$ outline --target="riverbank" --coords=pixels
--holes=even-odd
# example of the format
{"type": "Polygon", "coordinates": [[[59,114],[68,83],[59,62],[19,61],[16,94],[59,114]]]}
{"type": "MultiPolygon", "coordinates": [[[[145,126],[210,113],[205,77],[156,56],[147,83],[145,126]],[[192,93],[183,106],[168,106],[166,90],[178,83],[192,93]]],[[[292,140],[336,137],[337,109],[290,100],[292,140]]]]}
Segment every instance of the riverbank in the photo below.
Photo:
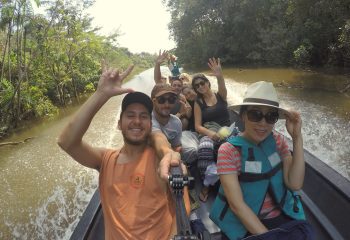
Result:
{"type": "MultiPolygon", "coordinates": [[[[18,125],[15,129],[11,125],[7,126],[3,126],[0,130],[0,148],[2,143],[7,142],[12,142],[17,143],[24,142],[25,139],[20,139],[16,136],[21,134],[27,130],[33,128],[38,125],[49,124],[62,118],[68,114],[76,110],[77,106],[79,106],[85,102],[87,98],[92,94],[83,94],[79,96],[79,99],[71,99],[70,103],[67,106],[59,108],[56,114],[39,118],[30,118],[23,120],[19,121],[18,125]]],[[[36,136],[27,136],[31,138],[36,136]]]]}
{"type": "MultiPolygon", "coordinates": [[[[92,93],[91,91],[90,93],[86,93],[79,95],[78,99],[67,99],[68,104],[63,107],[59,107],[58,113],[51,116],[46,116],[39,118],[28,118],[24,120],[19,121],[17,126],[15,129],[10,123],[7,125],[0,125],[0,146],[6,146],[5,142],[10,144],[18,144],[23,143],[27,141],[26,139],[20,139],[15,136],[19,135],[23,132],[40,124],[47,123],[57,120],[76,110],[77,106],[79,106],[84,103],[87,99],[92,93]]],[[[130,76],[129,75],[123,83],[130,81],[134,77],[147,69],[141,68],[137,68],[133,70],[130,76]]],[[[29,136],[30,139],[35,136],[29,136]]]]}

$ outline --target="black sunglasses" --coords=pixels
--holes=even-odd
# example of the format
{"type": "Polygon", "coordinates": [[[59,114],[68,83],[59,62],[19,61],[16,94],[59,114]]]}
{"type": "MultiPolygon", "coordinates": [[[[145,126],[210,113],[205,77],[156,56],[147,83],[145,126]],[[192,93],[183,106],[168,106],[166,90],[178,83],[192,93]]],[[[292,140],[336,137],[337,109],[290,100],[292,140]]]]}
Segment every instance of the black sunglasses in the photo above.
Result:
{"type": "Polygon", "coordinates": [[[264,117],[265,119],[265,121],[269,124],[274,124],[278,121],[279,117],[279,113],[276,111],[267,112],[266,114],[263,114],[263,112],[259,110],[250,109],[252,110],[248,110],[247,113],[248,120],[254,122],[260,122],[264,117]]]}
{"type": "Polygon", "coordinates": [[[206,82],[205,81],[201,81],[199,82],[194,84],[194,88],[197,89],[201,86],[204,86],[206,82]]]}
{"type": "Polygon", "coordinates": [[[170,104],[175,104],[175,103],[177,99],[177,97],[175,96],[163,97],[165,96],[161,96],[156,98],[158,103],[161,104],[165,104],[163,103],[168,102],[170,104]]]}

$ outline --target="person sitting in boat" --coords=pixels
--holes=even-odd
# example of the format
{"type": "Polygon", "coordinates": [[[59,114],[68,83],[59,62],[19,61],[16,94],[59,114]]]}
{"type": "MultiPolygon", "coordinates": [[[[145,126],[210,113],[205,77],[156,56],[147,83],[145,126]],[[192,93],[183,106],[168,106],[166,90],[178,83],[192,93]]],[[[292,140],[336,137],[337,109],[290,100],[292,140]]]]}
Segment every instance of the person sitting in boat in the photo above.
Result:
{"type": "MultiPolygon", "coordinates": [[[[258,234],[263,234],[295,219],[301,220],[305,219],[303,208],[299,197],[294,191],[300,190],[303,185],[305,170],[305,165],[303,151],[303,140],[301,130],[302,122],[300,114],[294,111],[288,111],[280,107],[275,89],[270,82],[259,81],[248,86],[242,103],[234,107],[240,108],[239,113],[244,125],[244,131],[238,136],[229,138],[227,142],[221,145],[218,152],[217,169],[221,184],[219,191],[211,210],[210,217],[219,227],[227,237],[227,239],[235,240],[250,235],[258,235],[256,239],[272,239],[258,234]],[[286,118],[286,128],[293,140],[293,155],[291,155],[285,138],[273,130],[277,120],[286,118]]],[[[302,226],[307,234],[311,235],[308,225],[302,222],[302,226]]],[[[294,238],[287,239],[313,239],[308,237],[294,238]]],[[[281,237],[273,239],[286,239],[281,237]]]]}
{"type": "Polygon", "coordinates": [[[177,92],[175,92],[175,89],[168,84],[164,83],[159,83],[154,86],[151,92],[151,98],[153,102],[152,123],[152,131],[159,131],[164,134],[174,150],[181,153],[181,143],[182,127],[181,120],[175,115],[171,114],[171,110],[174,106],[177,100],[178,96],[177,92]]]}
{"type": "Polygon", "coordinates": [[[177,75],[177,78],[180,74],[180,68],[177,60],[179,59],[175,56],[176,55],[170,54],[168,56],[168,67],[172,74],[172,76],[176,77],[177,75]]]}
{"type": "Polygon", "coordinates": [[[85,166],[99,171],[99,188],[104,219],[105,239],[160,239],[169,240],[176,232],[176,220],[174,212],[174,202],[171,197],[167,181],[162,181],[157,172],[157,168],[162,166],[161,159],[168,165],[181,163],[179,154],[171,149],[166,141],[161,141],[161,138],[153,138],[151,132],[152,127],[151,116],[153,105],[151,100],[146,94],[121,87],[123,81],[131,71],[133,67],[129,67],[124,73],[111,69],[104,69],[99,81],[96,92],[86,101],[64,129],[58,139],[58,145],[78,162],[85,166]],[[124,142],[123,146],[118,150],[93,147],[82,139],[95,115],[99,110],[110,98],[125,93],[129,93],[123,98],[118,128],[122,134],[124,142]],[[149,140],[154,143],[154,147],[149,146],[149,140]]]}
{"type": "Polygon", "coordinates": [[[201,135],[198,148],[198,169],[200,172],[203,179],[203,187],[199,196],[202,201],[206,202],[209,192],[209,185],[215,184],[215,178],[211,178],[206,180],[206,176],[210,176],[215,175],[216,167],[215,167],[214,146],[221,139],[218,131],[221,127],[230,125],[229,113],[227,107],[227,90],[225,85],[225,81],[223,77],[220,59],[210,58],[208,64],[208,65],[212,71],[212,75],[217,78],[218,88],[218,92],[214,93],[211,87],[209,79],[203,74],[195,74],[192,78],[192,86],[197,95],[197,99],[194,105],[194,111],[195,129],[201,135]],[[205,175],[208,166],[210,170],[209,174],[205,175]]]}
{"type": "Polygon", "coordinates": [[[179,95],[173,87],[168,84],[162,83],[157,83],[153,88],[151,92],[151,96],[153,103],[154,109],[152,115],[152,131],[159,131],[164,134],[174,150],[181,153],[183,161],[187,164],[196,160],[196,150],[186,145],[183,148],[182,143],[182,123],[179,117],[170,113],[176,103],[179,95]]]}
{"type": "Polygon", "coordinates": [[[193,117],[192,112],[193,114],[193,109],[191,104],[187,99],[184,94],[182,94],[183,85],[181,80],[172,80],[171,86],[174,87],[174,88],[178,95],[179,99],[178,104],[172,109],[172,113],[179,117],[182,123],[182,130],[189,130],[190,126],[190,121],[193,117]]]}
{"type": "Polygon", "coordinates": [[[190,75],[186,73],[181,73],[179,77],[179,79],[183,82],[183,86],[191,86],[191,84],[192,80],[190,75]]]}
{"type": "MultiPolygon", "coordinates": [[[[183,147],[182,144],[182,136],[181,121],[177,116],[170,113],[171,109],[175,103],[177,96],[178,96],[174,89],[169,84],[159,83],[161,84],[156,84],[152,90],[151,95],[154,107],[152,115],[152,131],[155,133],[163,133],[169,142],[171,146],[175,151],[180,152],[183,160],[186,165],[195,161],[196,154],[192,152],[197,150],[196,149],[192,149],[187,146],[183,147]]],[[[198,234],[198,233],[206,230],[203,224],[195,211],[199,207],[199,203],[194,189],[190,191],[191,203],[191,208],[190,223],[194,233],[198,234]]]]}
{"type": "MultiPolygon", "coordinates": [[[[182,93],[183,83],[179,78],[179,76],[175,77],[170,76],[169,79],[170,85],[173,87],[176,92],[178,96],[178,98],[176,102],[171,110],[171,113],[175,115],[179,118],[180,118],[182,125],[182,130],[186,130],[188,128],[189,122],[189,118],[191,118],[192,114],[192,110],[191,106],[187,101],[185,97],[182,93]]],[[[160,83],[164,83],[164,82],[161,78],[161,72],[160,67],[163,62],[168,58],[169,53],[166,51],[161,51],[160,49],[158,56],[155,61],[154,74],[154,80],[156,84],[160,83]]]]}

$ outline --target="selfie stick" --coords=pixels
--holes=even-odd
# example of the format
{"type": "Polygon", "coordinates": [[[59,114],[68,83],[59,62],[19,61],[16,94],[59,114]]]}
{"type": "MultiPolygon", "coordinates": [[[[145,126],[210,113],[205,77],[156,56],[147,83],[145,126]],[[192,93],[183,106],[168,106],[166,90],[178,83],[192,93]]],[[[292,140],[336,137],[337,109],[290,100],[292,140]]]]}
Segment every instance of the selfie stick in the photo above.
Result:
{"type": "Polygon", "coordinates": [[[177,234],[174,238],[174,240],[198,240],[197,236],[192,233],[188,217],[187,216],[184,202],[183,197],[183,191],[184,187],[189,185],[194,182],[194,177],[183,176],[182,170],[180,166],[171,167],[170,171],[171,175],[168,177],[169,183],[171,187],[176,206],[176,216],[177,230],[177,234]]]}

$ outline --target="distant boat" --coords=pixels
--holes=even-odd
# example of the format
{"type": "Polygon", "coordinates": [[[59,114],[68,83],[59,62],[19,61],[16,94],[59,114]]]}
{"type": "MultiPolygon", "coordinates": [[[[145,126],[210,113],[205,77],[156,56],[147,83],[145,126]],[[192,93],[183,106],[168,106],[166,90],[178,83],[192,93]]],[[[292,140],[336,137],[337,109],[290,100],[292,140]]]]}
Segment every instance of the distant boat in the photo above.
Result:
{"type": "MultiPolygon", "coordinates": [[[[308,151],[304,150],[306,165],[306,171],[304,184],[303,188],[300,192],[301,197],[308,220],[313,226],[316,234],[315,240],[326,240],[333,239],[335,240],[350,239],[350,181],[334,170],[308,151]]],[[[104,240],[104,227],[103,214],[100,202],[99,191],[96,190],[72,235],[70,240],[104,240]]],[[[199,213],[200,217],[210,232],[212,239],[221,239],[220,229],[208,218],[208,212],[215,198],[214,194],[209,196],[208,200],[205,203],[201,202],[201,207],[199,213]]],[[[229,108],[232,122],[238,122],[238,114],[229,108]]],[[[200,191],[200,184],[196,184],[195,187],[198,192],[200,191]]]]}

